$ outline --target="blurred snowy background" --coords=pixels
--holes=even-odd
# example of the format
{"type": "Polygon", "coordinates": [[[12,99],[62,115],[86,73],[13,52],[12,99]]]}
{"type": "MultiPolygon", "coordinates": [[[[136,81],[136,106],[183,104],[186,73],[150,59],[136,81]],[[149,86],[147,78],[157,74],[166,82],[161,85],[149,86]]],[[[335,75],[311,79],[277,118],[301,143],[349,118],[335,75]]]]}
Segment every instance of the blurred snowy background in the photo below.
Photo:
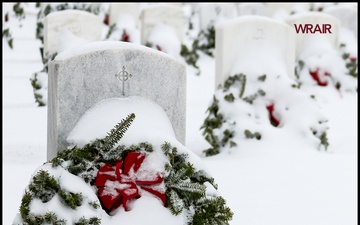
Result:
{"type": "MultiPolygon", "coordinates": [[[[345,80],[356,88],[351,91],[341,90],[328,86],[309,85],[300,90],[309,95],[316,95],[321,112],[328,120],[327,138],[330,144],[327,150],[313,148],[311,144],[304,142],[288,130],[279,128],[275,129],[267,124],[260,123],[259,130],[266,134],[261,140],[247,140],[239,138],[240,142],[236,147],[222,149],[221,154],[205,158],[203,151],[211,147],[202,134],[200,128],[207,116],[206,111],[215,95],[215,57],[198,50],[197,68],[187,63],[186,146],[201,158],[208,167],[228,205],[234,213],[231,225],[261,225],[265,224],[288,225],[357,225],[358,155],[357,148],[358,120],[357,84],[345,80]]],[[[46,161],[47,123],[46,89],[39,89],[37,93],[44,97],[36,102],[34,95],[34,86],[30,85],[34,78],[34,73],[38,73],[38,82],[46,87],[46,74],[39,72],[43,70],[45,65],[40,50],[44,44],[36,37],[39,20],[38,15],[40,9],[44,9],[34,3],[21,3],[14,12],[14,3],[3,3],[3,190],[3,224],[11,224],[19,208],[24,191],[36,169],[46,161]],[[7,28],[12,35],[4,35],[7,28]],[[43,102],[45,106],[39,106],[39,102],[43,102]]],[[[185,60],[180,53],[182,43],[190,48],[201,31],[211,23],[215,24],[229,20],[241,15],[264,15],[265,6],[256,3],[236,4],[236,15],[229,11],[211,20],[211,13],[201,13],[201,4],[189,3],[178,3],[184,12],[186,24],[182,41],[172,27],[162,26],[155,27],[148,37],[148,46],[165,52],[186,64],[185,60]],[[156,42],[165,37],[166,42],[156,42]]],[[[141,44],[138,22],[124,16],[112,31],[109,21],[109,3],[97,4],[98,15],[104,22],[101,36],[102,40],[121,40],[141,44]]],[[[346,52],[357,58],[357,32],[351,33],[346,27],[342,27],[339,39],[347,43],[346,52]]],[[[292,120],[295,127],[303,122],[302,115],[308,118],[306,102],[296,107],[297,113],[287,119],[292,120]]],[[[313,3],[311,11],[324,11],[335,6],[342,7],[346,5],[357,9],[357,4],[313,3]]],[[[66,35],[62,50],[88,42],[66,35]]],[[[266,16],[282,21],[290,16],[289,11],[280,10],[266,16]]],[[[270,83],[265,87],[270,92],[278,91],[277,95],[291,93],[278,89],[281,85],[270,83]]],[[[294,4],[293,12],[310,11],[305,7],[298,7],[294,4]]],[[[140,10],[160,3],[141,3],[140,10]]],[[[291,98],[299,95],[287,94],[287,101],[299,101],[291,98]]],[[[226,112],[233,113],[234,108],[229,107],[226,112]]],[[[209,52],[215,50],[208,47],[209,52]]],[[[263,56],[271,58],[271,54],[263,56]]],[[[236,120],[244,119],[239,116],[236,120]]],[[[276,66],[269,67],[276,70],[276,66]]]]}

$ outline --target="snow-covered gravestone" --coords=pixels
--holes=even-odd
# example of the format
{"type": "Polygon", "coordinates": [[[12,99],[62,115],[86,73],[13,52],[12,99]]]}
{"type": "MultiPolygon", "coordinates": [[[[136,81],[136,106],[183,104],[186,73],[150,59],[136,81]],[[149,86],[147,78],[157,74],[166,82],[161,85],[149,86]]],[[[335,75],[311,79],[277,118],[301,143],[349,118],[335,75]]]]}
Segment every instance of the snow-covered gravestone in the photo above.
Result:
{"type": "Polygon", "coordinates": [[[353,5],[344,3],[344,5],[338,5],[330,7],[324,9],[324,13],[326,13],[335,17],[340,21],[339,36],[340,51],[344,54],[348,56],[347,61],[347,65],[353,68],[353,72],[357,71],[357,62],[358,56],[357,58],[358,52],[357,53],[358,46],[358,38],[357,40],[358,34],[358,20],[357,9],[353,5]]]}
{"type": "Polygon", "coordinates": [[[266,8],[264,3],[239,3],[238,6],[238,15],[240,16],[251,15],[255,15],[266,16],[266,8]]]}
{"type": "Polygon", "coordinates": [[[233,215],[225,200],[217,190],[217,185],[205,165],[197,155],[176,140],[171,123],[165,111],[157,103],[142,97],[132,96],[124,98],[113,98],[105,99],[95,104],[85,112],[69,135],[70,144],[68,149],[62,152],[50,161],[37,168],[29,183],[21,202],[20,211],[15,217],[12,224],[31,224],[35,221],[39,224],[62,224],[66,225],[81,224],[92,224],[111,225],[119,223],[137,225],[149,224],[164,225],[211,224],[228,224],[233,215]],[[209,208],[212,213],[208,213],[209,208]]]}
{"type": "Polygon", "coordinates": [[[277,71],[288,75],[288,76],[294,79],[295,51],[294,33],[289,25],[280,21],[262,16],[249,15],[240,17],[220,24],[216,27],[216,47],[215,51],[216,59],[216,76],[215,83],[216,87],[224,82],[231,74],[234,66],[241,67],[253,62],[258,62],[258,68],[262,70],[258,72],[273,71],[272,67],[283,71],[277,71]],[[239,65],[234,65],[235,62],[239,62],[239,65]]]}
{"type": "Polygon", "coordinates": [[[97,41],[101,40],[102,36],[102,28],[103,24],[101,18],[91,13],[80,10],[64,10],[62,11],[53,12],[46,16],[44,20],[44,49],[45,53],[58,53],[64,49],[78,46],[79,43],[83,43],[97,41]]]}
{"type": "Polygon", "coordinates": [[[310,3],[265,3],[266,10],[267,12],[267,16],[277,19],[281,20],[285,20],[289,15],[294,14],[301,12],[304,12],[309,11],[311,6],[310,3]]]}
{"type": "MultiPolygon", "coordinates": [[[[339,45],[339,27],[340,25],[339,20],[332,16],[324,13],[318,12],[303,12],[305,13],[300,13],[290,16],[286,21],[292,28],[296,33],[296,54],[298,58],[305,48],[307,48],[313,43],[317,45],[320,43],[326,48],[330,47],[338,49],[339,45]]],[[[318,49],[321,46],[317,46],[318,49]]]]}
{"type": "Polygon", "coordinates": [[[185,16],[182,8],[176,6],[166,5],[162,5],[158,6],[150,6],[142,10],[141,16],[141,44],[149,46],[165,52],[171,55],[179,54],[182,41],[183,41],[184,35],[185,16]],[[175,48],[174,52],[172,52],[172,48],[175,48]]]}
{"type": "Polygon", "coordinates": [[[354,32],[354,33],[357,37],[358,19],[358,17],[356,8],[355,8],[350,5],[345,5],[337,6],[338,5],[330,7],[324,9],[323,12],[333,16],[337,18],[340,22],[340,26],[344,28],[346,28],[354,32]]]}
{"type": "Polygon", "coordinates": [[[186,79],[186,66],[164,53],[143,46],[130,43],[112,41],[91,43],[81,48],[64,51],[49,64],[49,86],[48,93],[49,97],[48,112],[48,160],[55,156],[59,152],[68,146],[66,139],[80,117],[94,104],[104,99],[118,97],[139,96],[152,100],[161,106],[167,114],[172,124],[176,137],[181,143],[185,143],[186,79]]]}
{"type": "Polygon", "coordinates": [[[296,32],[296,51],[297,49],[296,57],[297,61],[296,72],[297,79],[299,79],[303,87],[310,87],[312,92],[317,90],[311,87],[316,86],[329,86],[335,90],[335,88],[339,91],[346,91],[355,92],[357,89],[356,79],[357,75],[357,69],[351,66],[349,67],[346,60],[352,61],[352,59],[348,59],[341,53],[339,33],[340,33],[340,21],[335,17],[325,13],[319,12],[309,12],[305,13],[300,13],[289,17],[287,21],[293,28],[296,32]]]}
{"type": "Polygon", "coordinates": [[[139,3],[110,3],[109,10],[109,22],[110,28],[109,32],[107,36],[107,40],[121,41],[135,43],[140,45],[140,19],[141,7],[139,3]]]}
{"type": "Polygon", "coordinates": [[[207,29],[209,26],[213,26],[219,22],[221,22],[225,20],[233,19],[233,18],[237,17],[238,13],[237,6],[235,3],[199,3],[200,23],[200,29],[203,30],[207,29]]]}
{"type": "Polygon", "coordinates": [[[141,8],[139,3],[110,3],[109,12],[109,25],[113,25],[113,24],[117,23],[118,19],[122,17],[129,16],[133,19],[137,27],[140,27],[140,18],[141,8]]]}

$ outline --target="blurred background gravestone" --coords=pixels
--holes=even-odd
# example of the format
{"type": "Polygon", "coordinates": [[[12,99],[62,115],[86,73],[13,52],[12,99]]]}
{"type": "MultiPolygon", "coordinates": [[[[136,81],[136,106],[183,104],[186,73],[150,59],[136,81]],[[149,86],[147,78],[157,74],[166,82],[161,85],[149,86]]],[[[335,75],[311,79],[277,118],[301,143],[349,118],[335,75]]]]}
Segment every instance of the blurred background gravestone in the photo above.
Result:
{"type": "Polygon", "coordinates": [[[238,11],[237,7],[235,3],[215,3],[217,4],[211,3],[199,3],[200,23],[200,29],[203,30],[213,26],[218,23],[227,20],[232,19],[238,16],[238,11]]]}
{"type": "Polygon", "coordinates": [[[324,13],[326,13],[331,15],[337,18],[340,22],[340,26],[341,28],[345,28],[351,30],[356,36],[357,38],[358,32],[357,34],[358,28],[358,17],[356,8],[355,8],[350,5],[342,5],[340,6],[334,6],[324,9],[324,13]]]}
{"type": "Polygon", "coordinates": [[[95,41],[100,41],[102,37],[102,26],[103,24],[101,18],[91,13],[79,10],[64,10],[60,11],[51,13],[45,17],[44,24],[45,31],[44,34],[44,50],[46,54],[58,53],[68,47],[72,47],[78,45],[75,40],[83,39],[90,42],[95,41]]]}
{"type": "Polygon", "coordinates": [[[301,25],[310,24],[314,26],[311,33],[306,31],[302,32],[300,29],[296,36],[296,55],[298,60],[301,53],[311,44],[317,44],[322,43],[326,49],[329,44],[332,48],[337,49],[339,48],[339,28],[340,24],[338,20],[334,17],[324,13],[318,12],[307,12],[305,13],[301,13],[291,16],[286,20],[289,25],[295,30],[295,23],[298,27],[301,25]],[[320,25],[322,29],[322,24],[330,24],[331,26],[330,32],[324,33],[316,32],[312,33],[314,30],[316,25],[320,25]]]}
{"type": "Polygon", "coordinates": [[[141,10],[142,10],[140,3],[110,3],[109,10],[109,23],[110,33],[107,38],[107,40],[113,40],[129,42],[140,44],[140,28],[141,24],[140,19],[141,10]]]}
{"type": "Polygon", "coordinates": [[[295,51],[295,40],[294,33],[288,24],[269,18],[262,16],[249,15],[240,17],[223,23],[216,27],[216,47],[215,51],[216,59],[216,76],[215,83],[216,87],[224,82],[229,76],[234,75],[232,72],[234,66],[239,67],[247,65],[249,61],[257,61],[259,70],[261,68],[265,71],[270,70],[271,72],[275,62],[279,69],[290,77],[294,79],[295,51]],[[270,51],[273,57],[269,58],[269,53],[270,51]],[[233,65],[238,62],[242,65],[233,65]]]}
{"type": "Polygon", "coordinates": [[[178,57],[180,53],[180,48],[184,38],[185,32],[185,17],[183,9],[181,7],[170,5],[161,5],[157,6],[149,6],[143,9],[141,15],[141,44],[146,46],[151,47],[169,54],[175,57],[178,57]]]}

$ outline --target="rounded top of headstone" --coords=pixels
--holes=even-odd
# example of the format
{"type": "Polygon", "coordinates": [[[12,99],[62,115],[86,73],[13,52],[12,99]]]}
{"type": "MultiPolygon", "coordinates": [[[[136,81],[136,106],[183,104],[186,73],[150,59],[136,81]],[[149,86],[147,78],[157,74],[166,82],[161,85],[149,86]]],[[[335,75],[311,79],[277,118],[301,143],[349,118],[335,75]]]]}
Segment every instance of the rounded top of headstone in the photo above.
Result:
{"type": "Polygon", "coordinates": [[[292,15],[288,17],[287,21],[304,21],[304,22],[308,21],[312,21],[317,19],[320,20],[326,20],[331,21],[337,23],[339,23],[339,20],[335,17],[326,13],[322,12],[316,12],[312,11],[310,12],[302,12],[295,14],[292,15]]]}
{"type": "Polygon", "coordinates": [[[76,48],[68,49],[62,52],[55,57],[54,61],[63,61],[67,60],[84,55],[96,52],[107,51],[118,51],[120,50],[141,52],[142,54],[146,54],[150,56],[152,55],[158,57],[167,58],[170,60],[172,60],[184,65],[184,63],[180,62],[170,55],[160,51],[142,45],[131,43],[119,41],[96,41],[98,42],[93,42],[80,46],[76,48]]]}
{"type": "Polygon", "coordinates": [[[50,18],[60,16],[62,17],[66,15],[80,15],[92,17],[100,20],[102,19],[98,16],[92,13],[86,11],[73,9],[68,9],[66,10],[56,11],[49,13],[46,17],[46,18],[50,18]]]}
{"type": "Polygon", "coordinates": [[[357,10],[357,8],[352,5],[344,4],[346,5],[336,5],[325,8],[323,11],[324,12],[328,13],[333,12],[346,10],[347,11],[352,11],[356,12],[357,10]]]}
{"type": "Polygon", "coordinates": [[[261,21],[270,23],[275,24],[279,24],[277,25],[289,27],[289,26],[287,23],[271,18],[265,16],[257,15],[246,15],[239,17],[229,20],[219,23],[216,27],[216,28],[220,28],[228,26],[232,26],[236,24],[242,23],[257,22],[261,21]]]}
{"type": "Polygon", "coordinates": [[[146,12],[148,10],[164,9],[171,9],[180,11],[183,9],[180,7],[175,5],[169,4],[158,4],[158,3],[155,5],[149,5],[144,8],[146,12]]]}

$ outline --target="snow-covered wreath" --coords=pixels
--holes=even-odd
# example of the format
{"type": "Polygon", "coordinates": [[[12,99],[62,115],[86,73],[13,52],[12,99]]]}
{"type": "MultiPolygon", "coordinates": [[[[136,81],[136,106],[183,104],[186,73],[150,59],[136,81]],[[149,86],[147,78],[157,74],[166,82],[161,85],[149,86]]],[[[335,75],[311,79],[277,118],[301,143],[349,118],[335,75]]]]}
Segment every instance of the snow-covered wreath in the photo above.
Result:
{"type": "Polygon", "coordinates": [[[210,156],[218,154],[226,149],[230,149],[236,146],[240,143],[251,139],[261,141],[264,137],[284,135],[290,136],[297,140],[304,139],[316,148],[326,150],[329,144],[326,132],[328,128],[328,120],[323,114],[315,99],[298,88],[297,84],[288,77],[283,75],[268,74],[257,75],[254,73],[247,75],[243,73],[238,73],[230,77],[217,89],[207,110],[207,115],[201,128],[204,137],[211,147],[203,151],[205,156],[210,156]]]}
{"type": "Polygon", "coordinates": [[[357,56],[347,52],[346,45],[342,43],[338,50],[326,45],[315,42],[304,50],[297,62],[295,73],[300,88],[304,88],[307,91],[313,91],[311,87],[329,87],[334,88],[341,94],[344,92],[357,92],[357,78],[358,74],[357,67],[358,67],[357,56]]]}
{"type": "Polygon", "coordinates": [[[198,162],[199,158],[178,142],[172,143],[166,141],[161,144],[156,143],[141,142],[136,145],[125,146],[120,141],[135,119],[135,114],[131,113],[107,133],[106,137],[97,139],[80,147],[75,146],[59,152],[57,156],[36,170],[27,188],[21,202],[20,211],[12,224],[75,224],[79,225],[92,224],[156,224],[160,225],[209,224],[229,224],[233,214],[217,190],[217,186],[208,171],[202,169],[198,162]]]}

